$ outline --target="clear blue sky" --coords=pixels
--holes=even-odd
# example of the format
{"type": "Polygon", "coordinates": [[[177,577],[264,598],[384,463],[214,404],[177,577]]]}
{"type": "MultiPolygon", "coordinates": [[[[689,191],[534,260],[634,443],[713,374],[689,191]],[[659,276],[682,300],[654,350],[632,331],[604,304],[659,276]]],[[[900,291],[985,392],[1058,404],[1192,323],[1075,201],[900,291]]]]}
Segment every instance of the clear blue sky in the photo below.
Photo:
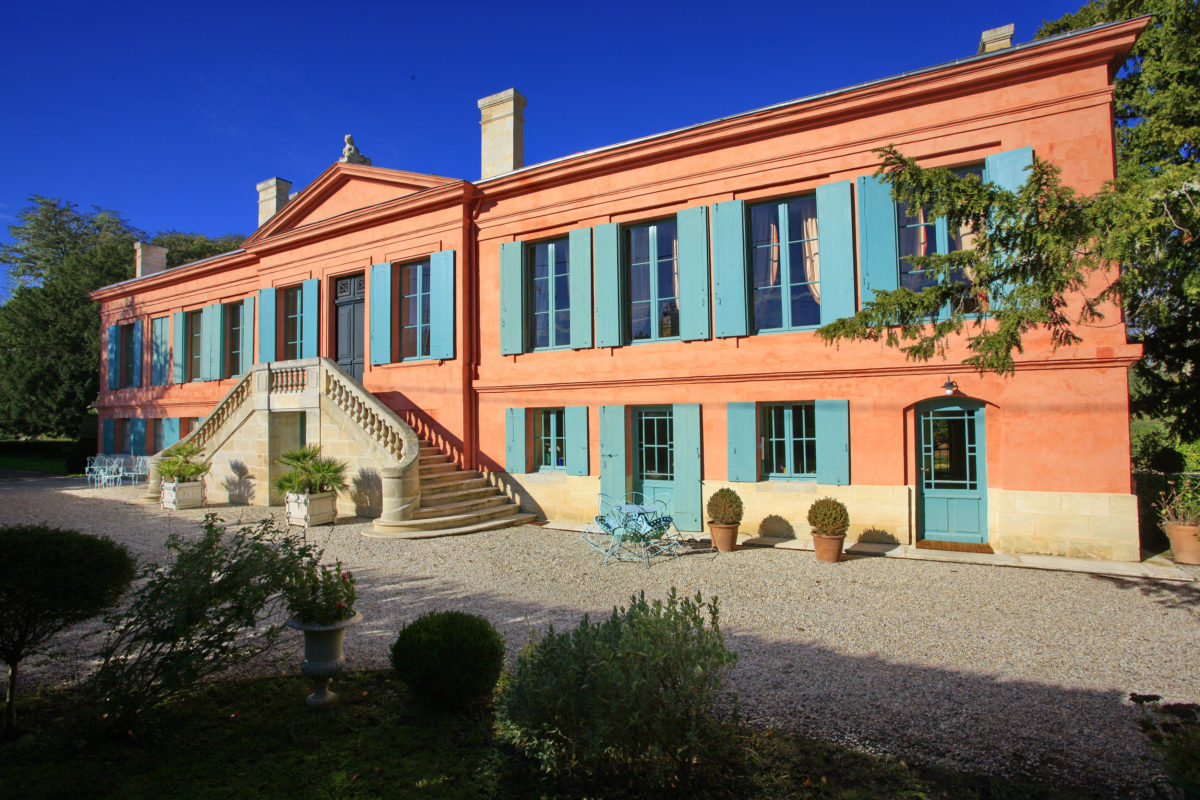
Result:
{"type": "Polygon", "coordinates": [[[5,46],[0,52],[0,153],[0,242],[32,193],[113,209],[144,230],[250,234],[256,225],[256,182],[278,175],[300,190],[339,157],[344,133],[377,165],[475,180],[479,173],[478,98],[514,86],[527,97],[525,161],[529,164],[975,54],[981,30],[1013,22],[1018,44],[1031,40],[1040,22],[1076,9],[1084,0],[1014,0],[1005,3],[945,2],[662,2],[553,3],[487,2],[197,2],[114,3],[11,0],[0,7],[5,46]]]}

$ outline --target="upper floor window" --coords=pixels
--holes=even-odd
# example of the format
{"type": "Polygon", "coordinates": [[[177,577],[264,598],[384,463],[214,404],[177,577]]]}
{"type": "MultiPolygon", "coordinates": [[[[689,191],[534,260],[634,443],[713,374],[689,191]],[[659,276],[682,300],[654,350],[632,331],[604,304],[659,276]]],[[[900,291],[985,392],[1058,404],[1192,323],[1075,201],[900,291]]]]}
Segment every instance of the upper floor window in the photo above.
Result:
{"type": "Polygon", "coordinates": [[[628,305],[627,338],[632,342],[679,338],[679,289],[677,224],[675,218],[647,224],[628,226],[623,229],[626,282],[628,289],[628,305]]]}
{"type": "Polygon", "coordinates": [[[205,379],[203,367],[203,337],[202,310],[195,310],[187,313],[187,368],[186,381],[197,381],[205,379]]]}
{"type": "Polygon", "coordinates": [[[810,195],[790,200],[766,203],[750,207],[751,302],[754,332],[791,329],[820,325],[820,304],[821,289],[818,244],[818,221],[816,196],[810,195]]]}
{"type": "Polygon", "coordinates": [[[565,408],[538,409],[534,415],[535,433],[535,470],[556,470],[565,468],[565,408]]]}
{"type": "Polygon", "coordinates": [[[763,405],[761,426],[763,461],[762,473],[769,477],[816,477],[817,445],[815,419],[815,407],[813,403],[785,404],[763,405]]]}
{"type": "Polygon", "coordinates": [[[570,261],[568,239],[563,239],[529,245],[526,252],[529,279],[528,283],[529,297],[528,301],[530,329],[527,337],[533,349],[568,347],[571,343],[570,292],[570,261]]]}
{"type": "Polygon", "coordinates": [[[431,277],[430,262],[424,261],[418,263],[400,266],[399,274],[400,360],[428,358],[430,354],[431,338],[431,277]]]}
{"type": "MultiPolygon", "coordinates": [[[[938,279],[933,271],[921,268],[912,258],[936,255],[943,255],[974,248],[975,232],[967,225],[952,229],[944,219],[934,217],[930,210],[924,207],[910,208],[907,203],[898,200],[896,208],[899,266],[899,286],[915,292],[937,285],[938,279]]],[[[970,275],[961,270],[956,270],[948,276],[951,282],[970,283],[970,275]]],[[[972,174],[982,178],[983,172],[982,167],[969,167],[955,171],[960,176],[972,174]]]]}
{"type": "Polygon", "coordinates": [[[141,356],[139,344],[135,335],[135,325],[131,323],[120,326],[120,344],[121,362],[120,373],[121,377],[120,386],[129,387],[137,385],[135,374],[137,363],[141,356]]]}
{"type": "Polygon", "coordinates": [[[302,286],[295,286],[281,289],[282,296],[281,313],[281,326],[282,360],[288,360],[302,358],[303,317],[302,286]]]}
{"type": "Polygon", "coordinates": [[[233,377],[240,374],[242,365],[243,335],[245,328],[243,324],[243,302],[225,304],[225,321],[224,340],[225,350],[224,357],[225,373],[224,377],[233,377]]]}

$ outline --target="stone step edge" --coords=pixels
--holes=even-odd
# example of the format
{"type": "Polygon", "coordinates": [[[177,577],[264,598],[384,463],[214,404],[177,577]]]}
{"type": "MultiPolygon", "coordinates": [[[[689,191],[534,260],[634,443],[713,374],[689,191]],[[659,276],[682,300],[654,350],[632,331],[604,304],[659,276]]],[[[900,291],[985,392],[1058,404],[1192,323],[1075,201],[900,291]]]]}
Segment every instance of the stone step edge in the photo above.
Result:
{"type": "Polygon", "coordinates": [[[378,524],[364,530],[361,535],[368,538],[420,540],[484,532],[525,524],[536,519],[536,514],[525,512],[519,514],[488,520],[479,524],[454,528],[430,530],[410,530],[394,529],[378,524]]]}

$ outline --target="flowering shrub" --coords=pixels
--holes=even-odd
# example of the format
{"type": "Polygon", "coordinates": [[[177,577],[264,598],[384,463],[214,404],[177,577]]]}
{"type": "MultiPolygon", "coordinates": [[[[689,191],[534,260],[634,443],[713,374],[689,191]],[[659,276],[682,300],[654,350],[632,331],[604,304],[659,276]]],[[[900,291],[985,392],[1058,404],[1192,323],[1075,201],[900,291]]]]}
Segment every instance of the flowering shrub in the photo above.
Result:
{"type": "Polygon", "coordinates": [[[299,622],[326,625],[348,619],[354,615],[354,603],[356,599],[355,578],[350,572],[342,570],[342,565],[339,560],[334,568],[318,564],[318,555],[306,561],[303,567],[290,576],[284,588],[284,595],[293,617],[299,622]]]}
{"type": "Polygon", "coordinates": [[[1178,484],[1171,480],[1168,490],[1160,494],[1160,501],[1157,505],[1161,515],[1161,519],[1164,524],[1191,525],[1200,524],[1200,482],[1186,477],[1181,477],[1178,484]]]}

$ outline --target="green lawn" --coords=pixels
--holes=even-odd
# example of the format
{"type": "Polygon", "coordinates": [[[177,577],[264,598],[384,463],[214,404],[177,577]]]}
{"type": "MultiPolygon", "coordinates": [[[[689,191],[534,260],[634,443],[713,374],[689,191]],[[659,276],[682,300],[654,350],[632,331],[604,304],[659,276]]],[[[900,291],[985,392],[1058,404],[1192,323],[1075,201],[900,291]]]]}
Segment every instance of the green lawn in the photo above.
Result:
{"type": "MultiPolygon", "coordinates": [[[[134,735],[113,739],[88,738],[77,696],[64,692],[45,693],[19,703],[19,722],[28,733],[15,741],[0,742],[0,798],[121,798],[316,798],[517,798],[617,796],[603,787],[551,786],[543,783],[493,737],[490,716],[481,714],[442,718],[423,717],[408,702],[405,688],[387,672],[349,674],[335,685],[341,699],[335,707],[317,711],[304,708],[307,684],[298,677],[215,683],[198,695],[150,713],[134,735]]],[[[892,759],[877,758],[775,732],[730,730],[748,754],[742,763],[730,766],[719,785],[708,785],[691,797],[768,798],[1067,798],[1078,796],[1052,787],[1028,787],[1003,780],[911,765],[892,759]]]]}

